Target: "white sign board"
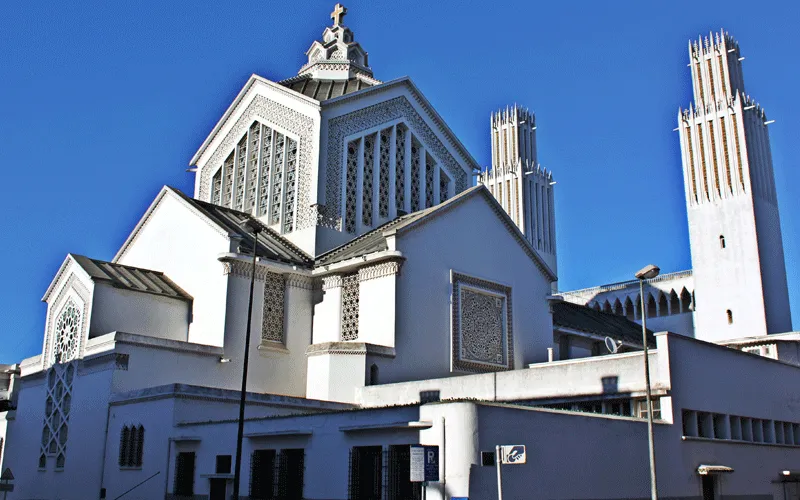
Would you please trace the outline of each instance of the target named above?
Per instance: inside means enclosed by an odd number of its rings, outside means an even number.
[[[425,451],[424,447],[412,446],[410,449],[410,482],[423,482],[425,479]]]
[[[504,445],[500,447],[501,464],[526,464],[526,449],[525,445]]]

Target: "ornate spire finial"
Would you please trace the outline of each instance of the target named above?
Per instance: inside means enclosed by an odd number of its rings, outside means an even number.
[[[333,20],[333,25],[338,26],[342,25],[343,19],[347,12],[347,8],[339,3],[338,2],[335,6],[333,11],[330,16]]]

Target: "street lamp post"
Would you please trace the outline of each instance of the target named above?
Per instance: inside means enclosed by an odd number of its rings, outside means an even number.
[[[640,287],[641,310],[644,362],[644,367],[646,390],[646,401],[647,407],[648,429],[649,460],[650,472],[651,500],[658,500],[657,488],[656,471],[654,446],[653,427],[653,411],[649,367],[648,343],[647,336],[646,319],[647,313],[645,308],[644,289],[644,281],[654,278],[659,274],[660,268],[651,264],[637,272],[635,276],[639,281]]]
[[[241,389],[239,407],[239,412],[235,464],[233,490],[233,499],[238,500],[240,488],[242,448],[243,441],[244,417],[250,344],[252,311],[257,248],[258,236],[262,229],[260,223],[253,219],[248,219],[242,225],[243,228],[253,234],[252,263],[250,282],[246,332],[244,346],[244,352]]]

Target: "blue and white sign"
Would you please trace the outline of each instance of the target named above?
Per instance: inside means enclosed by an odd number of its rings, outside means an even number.
[[[430,446],[412,445],[410,449],[410,482],[434,482],[439,481],[439,450],[438,446]]]
[[[505,445],[500,447],[501,457],[501,464],[526,464],[526,449],[525,445]]]

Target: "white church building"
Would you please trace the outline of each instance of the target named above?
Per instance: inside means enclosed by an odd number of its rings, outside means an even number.
[[[0,468],[14,470],[12,500],[159,499],[225,500],[232,495],[243,353],[249,355],[240,499],[493,499],[497,493],[495,445],[526,445],[527,462],[503,467],[505,499],[639,499],[648,497],[649,482],[642,318],[647,318],[659,494],[673,499],[796,499],[800,493],[800,414],[794,389],[800,381],[800,335],[792,331],[765,111],[745,95],[738,44],[725,32],[689,44],[695,103],[679,115],[693,269],[648,280],[643,312],[637,281],[558,293],[554,175],[537,162],[535,114],[518,106],[491,114],[492,167],[483,170],[408,76],[381,82],[372,74],[367,53],[342,21],[347,10],[337,3],[330,25],[307,51],[308,60],[295,76],[276,83],[253,74],[190,161],[196,182],[191,195],[165,185],[110,262],[69,253],[42,297],[48,310],[41,354],[0,368]],[[410,445],[438,446],[438,482],[410,482]],[[621,347],[611,355],[604,346],[608,336]]]

